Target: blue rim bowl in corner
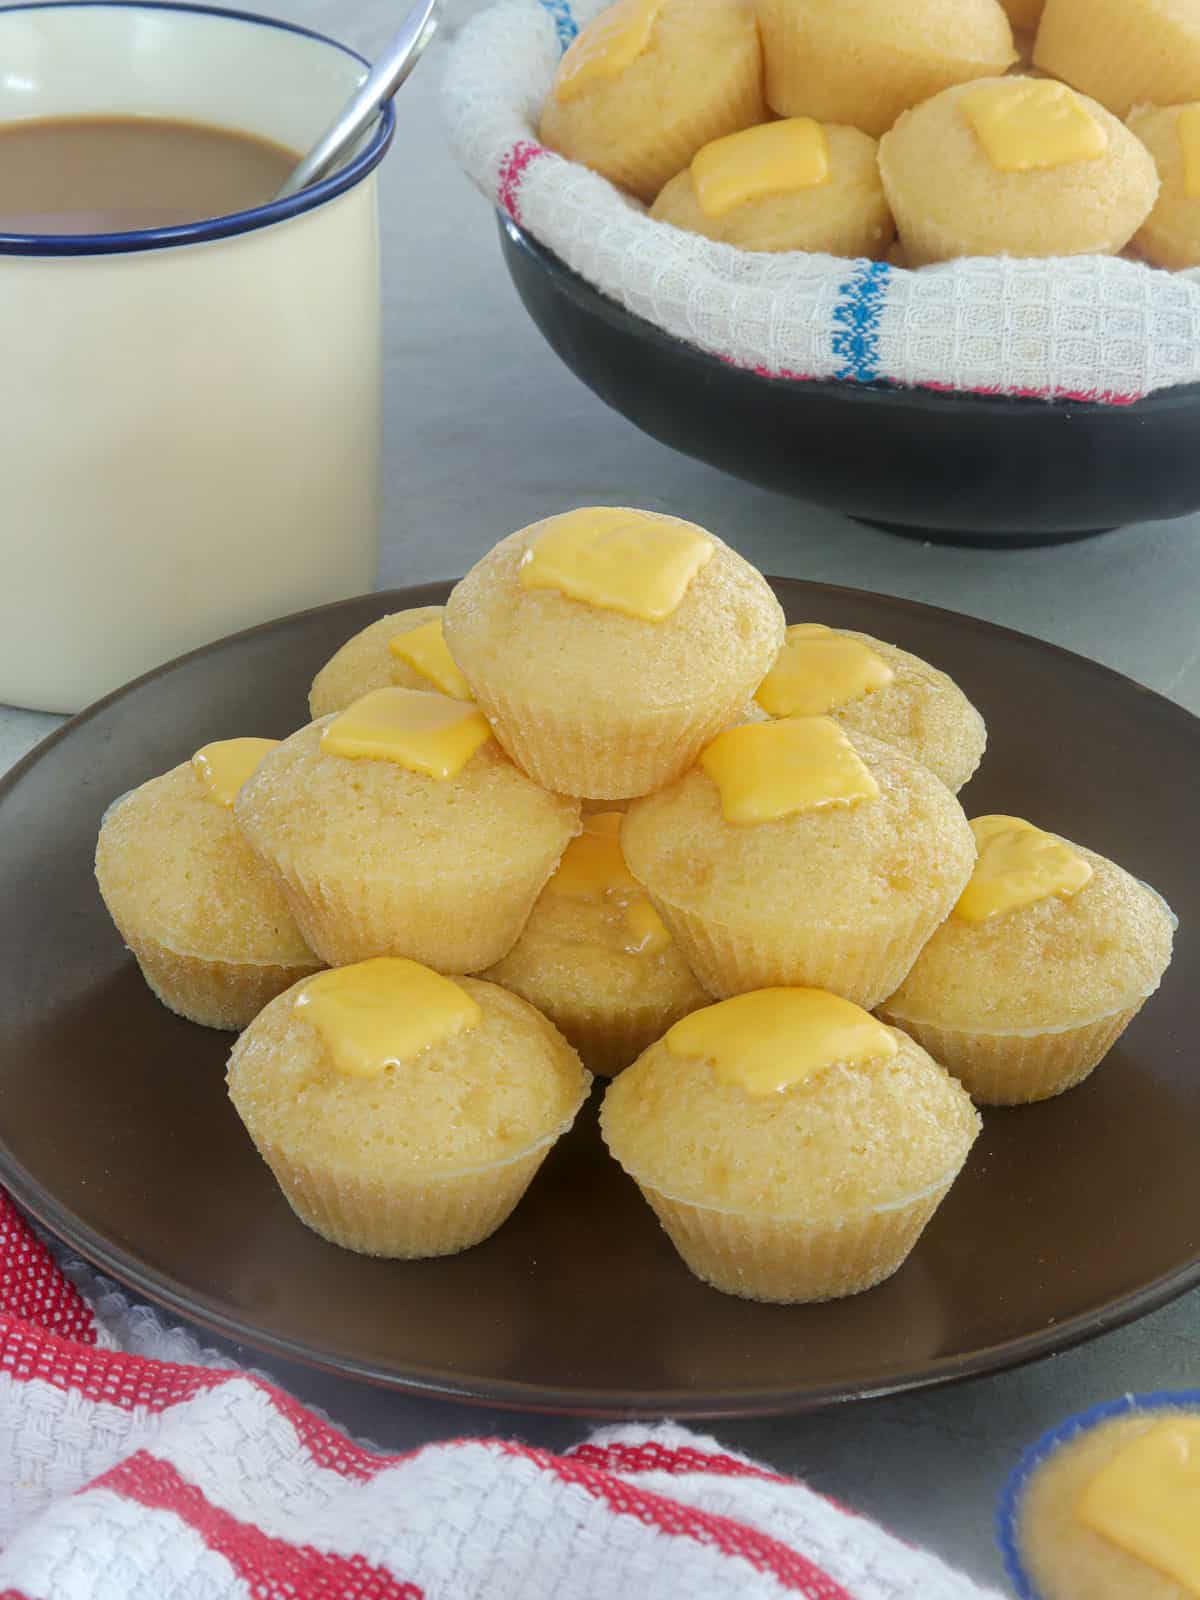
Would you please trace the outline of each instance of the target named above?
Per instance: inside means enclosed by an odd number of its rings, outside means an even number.
[[[1004,1484],[996,1510],[994,1528],[995,1539],[1008,1581],[1019,1600],[1050,1600],[1038,1588],[1024,1564],[1018,1533],[1023,1498],[1030,1479],[1060,1446],[1071,1443],[1091,1428],[1138,1413],[1161,1411],[1194,1412],[1200,1405],[1200,1389],[1128,1393],[1115,1400],[1102,1402],[1064,1419],[1045,1433],[1025,1450]]]
[[[1133,522],[1177,517],[1200,508],[1200,385],[1175,386],[1126,405],[1003,397],[821,380],[797,381],[759,376],[678,340],[598,291],[507,216],[497,213],[503,257],[522,303],[557,356],[602,400],[660,442],[755,484],[918,538],[994,547],[1061,543]]]

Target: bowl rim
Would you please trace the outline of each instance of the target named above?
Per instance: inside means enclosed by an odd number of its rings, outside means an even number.
[[[786,393],[803,392],[861,406],[894,407],[899,397],[909,410],[940,417],[969,405],[975,411],[1000,417],[1021,409],[1052,408],[1087,413],[1090,418],[1135,419],[1143,422],[1147,408],[1164,411],[1191,407],[1200,396],[1200,382],[1160,388],[1124,404],[1052,396],[1010,395],[949,388],[944,390],[896,384],[882,379],[869,384],[841,378],[790,378],[761,373],[711,353],[664,330],[599,290],[508,213],[497,208],[497,220],[510,248],[529,257],[576,307],[599,318],[617,331],[634,336],[678,362],[690,362],[699,374],[719,372]]]

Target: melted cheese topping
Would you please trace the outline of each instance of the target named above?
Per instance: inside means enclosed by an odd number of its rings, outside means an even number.
[[[394,687],[377,689],[361,697],[326,726],[321,737],[321,752],[350,759],[387,760],[440,781],[456,776],[492,733],[482,713],[474,705],[431,692]]]
[[[335,1069],[348,1076],[368,1078],[380,1076],[387,1068],[407,1065],[431,1048],[477,1025],[482,1015],[480,1006],[456,982],[405,958],[378,958],[317,974],[303,985],[293,1002],[294,1013],[315,1027]]]
[[[857,700],[895,681],[895,671],[863,642],[837,633],[821,624],[796,624],[787,629],[783,649],[754,696],[758,704],[772,716],[820,716]]]
[[[670,936],[662,921],[627,868],[619,843],[622,813],[594,813],[583,818],[583,832],[569,843],[556,871],[547,884],[547,892],[603,903],[622,915],[626,935],[624,947],[629,954],[659,955],[671,945]]]
[[[1186,1592],[1200,1597],[1200,1418],[1179,1416],[1161,1420],[1120,1448],[1086,1485],[1075,1510],[1078,1520],[1111,1543],[1178,1583]]]
[[[1094,874],[1091,865],[1065,842],[1019,818],[995,814],[971,820],[979,855],[974,871],[955,908],[954,915],[967,922],[980,922],[1024,907],[1054,895],[1069,897],[1083,887]]]
[[[666,0],[618,0],[581,31],[564,55],[554,87],[555,96],[562,104],[572,100],[597,83],[618,77],[647,49],[657,18]]]
[[[898,1046],[890,1031],[862,1008],[822,989],[777,987],[741,995],[700,1010],[674,1024],[665,1037],[666,1046],[674,1055],[708,1060],[720,1081],[738,1085],[753,1096],[779,1093],[833,1065],[860,1067],[895,1056]]]
[[[268,751],[277,747],[279,741],[252,737],[244,737],[210,743],[196,751],[191,760],[191,766],[212,800],[231,808],[240,789],[253,773]]]
[[[627,904],[624,911],[626,934],[625,950],[631,954],[660,955],[670,948],[671,937],[661,918],[649,900],[643,895],[638,895]]]
[[[663,621],[677,609],[697,573],[712,557],[715,546],[710,536],[695,526],[635,509],[586,508],[548,519],[523,556],[518,579],[524,588],[553,588],[568,598],[645,621]]]
[[[1190,105],[1181,109],[1176,117],[1175,128],[1182,155],[1184,168],[1184,194],[1187,199],[1200,199],[1200,105]]]
[[[725,820],[735,824],[758,824],[833,805],[850,805],[879,796],[878,784],[839,725],[826,717],[803,717],[732,727],[719,735],[701,752],[700,765],[718,788]]]
[[[718,218],[743,205],[770,195],[793,192],[827,184],[830,174],[828,139],[822,126],[811,118],[800,117],[764,124],[709,142],[695,156],[690,167],[694,191],[701,210],[709,217]]]
[[[958,103],[995,170],[1020,173],[1101,157],[1109,147],[1107,130],[1067,85],[1049,80],[1016,78],[982,86],[963,95]]]
[[[639,892],[639,885],[627,869],[618,838],[623,815],[615,813],[594,813],[583,818],[583,832],[568,843],[557,869],[546,886],[553,892],[577,898],[598,899],[615,892]]]
[[[388,644],[389,652],[431,682],[437,690],[456,699],[467,701],[472,699],[471,687],[452,657],[444,639],[442,619],[437,617],[390,640]]]

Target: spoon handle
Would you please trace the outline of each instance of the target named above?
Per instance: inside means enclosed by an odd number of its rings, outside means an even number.
[[[284,199],[297,193],[327,174],[373,122],[382,107],[396,92],[413,70],[437,29],[436,10],[441,0],[417,0],[398,32],[371,68],[356,92],[277,192],[275,199]]]

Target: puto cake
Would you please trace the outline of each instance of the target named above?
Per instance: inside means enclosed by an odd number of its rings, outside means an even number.
[[[1159,188],[1152,158],[1137,138],[1103,106],[1059,82],[1011,75],[950,88],[902,116],[880,143],[880,172],[908,261],[915,266],[967,256],[1039,257],[1120,253],[1149,215]]]
[[[602,1105],[601,1130],[609,1151],[638,1186],[692,1273],[724,1292],[758,1300],[792,1303],[826,1300],[866,1290],[897,1271],[963,1166],[980,1125],[966,1093],[916,1043],[843,998],[813,988],[760,989],[697,1011],[680,1021],[609,1086]]]
[[[557,870],[546,885],[514,947],[483,976],[521,995],[551,1020],[578,1052],[589,1071],[610,1077],[627,1066],[678,1019],[711,1001],[691,972],[655,910],[626,867],[620,847],[621,812],[599,812],[583,818],[583,833],[568,845]]]
[[[689,167],[668,182],[650,209],[652,218],[705,237],[757,252],[809,251],[848,257],[882,258],[894,237],[894,228],[878,174],[876,141],[852,127],[822,126],[808,117],[775,121],[711,142],[699,151]]]
[[[956,793],[976,771],[986,746],[986,729],[983,718],[950,677],[911,653],[862,633],[814,623],[800,623],[788,626],[784,648],[756,692],[756,704],[773,717],[828,715],[845,727],[881,739],[922,763]]]
[[[1035,41],[1034,65],[1097,100],[1116,116],[1125,118],[1135,104],[1168,106],[1200,99],[1200,9],[1193,0],[1046,0]]]
[[[1151,264],[1178,271],[1200,265],[1200,100],[1186,105],[1160,107],[1138,106],[1130,114],[1127,125],[1148,149],[1156,165],[1160,186],[1155,206],[1132,242],[1135,250]]]
[[[376,956],[405,956],[450,973],[481,971],[501,958],[515,942],[536,899],[579,826],[579,803],[543,791],[507,759],[476,706],[434,692],[394,687],[373,690],[339,714],[310,723],[268,754],[236,799],[236,818],[253,849],[277,876],[306,939],[328,965],[342,966]]]
[[[953,84],[1004,73],[1016,59],[1010,23],[998,0],[755,0],[764,49],[767,101],[774,112],[784,117],[809,116],[821,122],[853,126],[877,138],[888,130],[902,112]]]
[[[242,1029],[270,999],[322,964],[305,942],[276,877],[258,860],[235,823],[232,807],[236,792],[277,741],[240,738],[209,743],[188,760],[121,797],[105,812],[97,843],[94,872],[103,901],[150,988],[170,1010],[208,1027]]]
[[[668,179],[685,168],[704,143],[766,120],[760,36],[751,0],[618,0],[582,29],[565,54],[541,114],[539,137],[543,145],[595,171],[648,204]]]
[[[309,695],[309,707],[312,720],[341,711],[368,692],[384,686],[436,691],[458,699],[471,699],[470,690],[447,650],[442,629],[443,606],[438,605],[412,608],[384,616],[349,639],[315,676]]]
[[[720,734],[705,748],[697,765],[675,784],[630,806],[620,835],[624,855],[703,987],[718,997],[779,984],[827,988],[869,1009],[893,991],[966,886],[976,857],[973,836],[957,800],[932,772],[892,746],[821,716],[744,723]]]
[[[762,575],[712,533],[682,519],[628,508],[594,506],[547,518],[501,540],[452,590],[445,614],[446,641],[503,748],[533,778],[548,789],[592,799],[629,798],[660,788],[686,769],[711,736],[740,715],[783,642],[784,614]]]
[[[550,1024],[522,999],[484,981],[448,978],[405,958],[380,958],[319,974],[278,996],[239,1039],[228,1064],[228,1089],[233,1105],[299,1220],[334,1244],[369,1255],[408,1258],[444,1255],[465,1249],[492,1234],[511,1213],[553,1143],[569,1128],[591,1084],[575,1053]]]
[[[935,932],[898,989],[879,1007],[880,1015],[912,1035],[983,1104],[1015,1104],[1051,1098],[1086,1079],[1158,986],[1171,958],[1175,918],[1159,895],[1108,859],[1018,818],[996,814],[971,821],[979,852],[975,869],[951,916]]]
[[[1126,1396],[1067,1419],[1027,1451],[1007,1484],[997,1516],[997,1537],[1011,1582],[1019,1595],[1044,1600],[1196,1600],[1200,1585],[1200,1391]]]

